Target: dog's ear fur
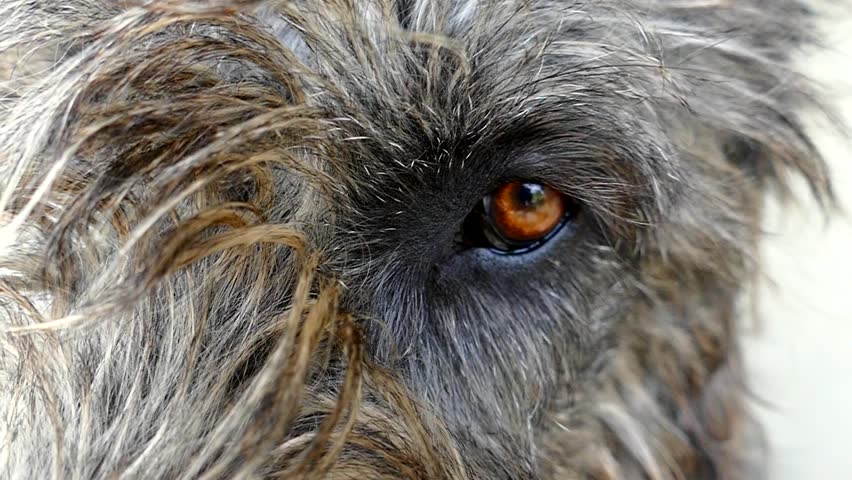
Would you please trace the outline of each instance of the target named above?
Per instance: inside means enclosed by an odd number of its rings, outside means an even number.
[[[0,0],[0,69],[4,76],[0,106],[0,295],[0,476],[174,477],[262,475],[436,478],[562,476],[569,478],[753,478],[755,444],[742,447],[748,427],[735,330],[737,296],[753,272],[760,204],[768,185],[785,192],[791,175],[802,175],[821,198],[832,198],[826,167],[803,125],[803,111],[823,109],[811,82],[797,71],[792,57],[816,41],[814,18],[800,0],[573,2],[583,37],[548,46],[567,58],[578,48],[626,102],[610,116],[637,114],[625,135],[644,134],[660,156],[643,164],[642,188],[651,192],[626,253],[638,258],[625,280],[639,297],[607,339],[607,348],[574,385],[552,401],[553,420],[536,430],[535,449],[525,460],[466,450],[459,433],[410,395],[404,381],[366,357],[360,323],[338,308],[343,289],[324,260],[327,246],[312,235],[334,221],[327,218],[369,185],[333,175],[354,167],[325,160],[360,145],[354,132],[376,111],[341,120],[315,104],[308,92],[322,91],[354,109],[358,103],[340,77],[342,68],[369,63],[375,44],[416,45],[401,54],[425,62],[444,59],[462,76],[475,56],[442,36],[442,26],[462,31],[488,2],[413,2],[424,8],[393,8],[408,2],[274,2],[281,16],[251,15],[259,1],[159,2],[118,7],[120,2]],[[559,4],[520,2],[516,13],[495,12],[494,27],[546,15]],[[332,67],[313,61],[328,53]],[[545,27],[560,25],[558,14]]]
[[[738,1],[712,7],[713,12],[706,11],[702,5],[687,13],[709,24],[700,42],[706,42],[706,51],[686,48],[668,64],[681,65],[701,73],[684,72],[684,84],[693,84],[693,101],[683,98],[690,111],[720,133],[727,157],[759,181],[772,180],[785,192],[789,190],[785,184],[791,174],[803,176],[820,200],[831,203],[831,190],[827,169],[803,122],[804,115],[824,115],[831,111],[821,97],[818,84],[799,71],[804,59],[819,48],[820,34],[818,16],[805,3],[798,1],[781,1],[768,5],[758,2]]]

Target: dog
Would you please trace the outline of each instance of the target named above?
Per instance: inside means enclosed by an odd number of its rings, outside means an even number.
[[[761,479],[765,453],[759,425],[750,414],[748,384],[739,349],[738,320],[749,303],[748,290],[758,272],[761,204],[768,192],[788,197],[790,179],[801,177],[827,206],[832,198],[827,168],[802,123],[803,112],[824,108],[817,87],[796,69],[795,55],[819,43],[814,14],[803,0],[352,0],[216,1],[1,0],[3,78],[0,141],[2,235],[0,342],[0,476],[6,478]]]

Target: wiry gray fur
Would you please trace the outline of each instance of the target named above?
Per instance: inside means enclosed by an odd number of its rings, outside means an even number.
[[[820,196],[831,198],[824,165],[801,125],[800,112],[818,105],[809,82],[792,68],[791,55],[815,40],[810,16],[801,0],[432,0],[155,2],[0,0],[0,48],[4,58],[0,134],[3,311],[0,326],[0,478],[243,478],[260,476],[358,478],[759,478],[760,440],[743,403],[745,388],[737,350],[736,321],[741,293],[754,274],[761,200],[767,189],[784,189],[789,174],[802,174]],[[458,247],[453,240],[472,207],[500,181],[527,177],[553,185],[582,205],[581,218],[541,248],[517,257]]]

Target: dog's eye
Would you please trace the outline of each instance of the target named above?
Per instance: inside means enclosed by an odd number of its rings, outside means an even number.
[[[466,221],[462,233],[462,244],[475,247],[487,247],[508,253],[519,253],[528,251],[540,245],[552,236],[571,217],[577,212],[576,205],[555,189],[547,185],[529,181],[512,181],[501,185],[491,193],[485,197]]]

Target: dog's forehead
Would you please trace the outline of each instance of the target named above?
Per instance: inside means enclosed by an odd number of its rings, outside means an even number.
[[[643,69],[627,75],[614,63],[620,56],[608,51],[613,34],[598,30],[600,19],[590,20],[586,11],[567,5],[539,11],[526,4],[507,9],[484,8],[478,2],[415,2],[401,6],[388,26],[387,12],[372,9],[382,2],[364,2],[344,20],[334,11],[303,10],[298,16],[268,7],[256,13],[280,43],[313,73],[305,82],[309,99],[331,122],[327,131],[335,177],[353,187],[349,193],[358,215],[347,218],[370,233],[384,232],[389,244],[411,245],[410,238],[395,238],[395,234],[429,238],[434,231],[450,232],[485,193],[506,179],[529,178],[544,181],[589,204],[613,230],[626,231],[654,216],[677,194],[682,173],[668,143],[669,137],[657,120],[652,101],[644,101],[642,90],[655,88]],[[440,24],[425,22],[435,15],[419,11],[440,4],[448,8]],[[630,52],[632,43],[625,41],[618,48]]]

